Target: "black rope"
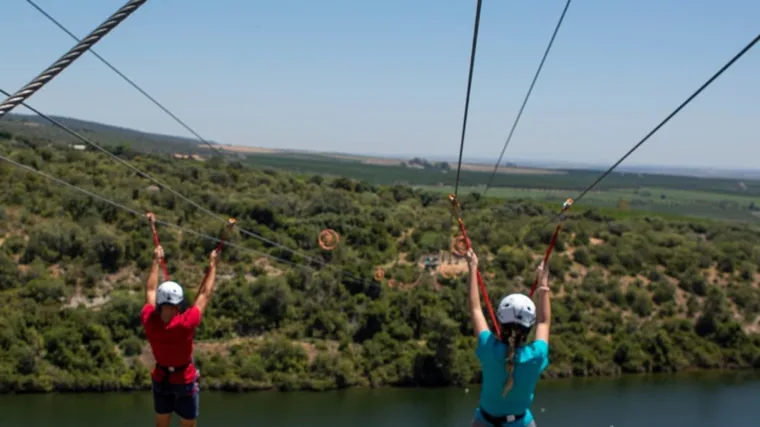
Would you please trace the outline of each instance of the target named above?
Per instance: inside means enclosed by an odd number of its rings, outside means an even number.
[[[570,5],[572,0],[567,0],[567,1],[556,25],[553,33],[534,76],[521,106],[509,132],[501,152],[494,166],[494,168],[487,184],[480,196],[484,196],[492,184],[506,150],[511,140],[535,85],[550,51]]]
[[[459,155],[456,175],[454,195],[458,195],[458,188],[459,184],[466,130],[471,90],[476,52],[482,4],[482,0],[478,0],[477,2],[472,41],[467,87],[461,135]]]
[[[192,134],[201,142],[205,144],[211,149],[221,156],[225,157],[229,160],[230,158],[222,151],[204,138],[198,133],[174,114],[167,108],[154,98],[118,69],[91,48],[88,50],[104,64],[152,102],[158,107],[171,117],[179,124]],[[26,0],[28,3],[73,39],[78,42],[81,40],[62,24],[32,0]]]
[[[75,61],[87,50],[99,41],[112,30],[122,22],[148,0],[129,0],[126,4],[94,30],[89,35],[79,42],[66,53],[26,85],[14,94],[9,96],[0,106],[0,119],[35,93],[54,78]]]
[[[573,200],[576,202],[582,198],[612,172],[620,164],[643,144],[678,113],[738,60],[760,41],[760,34],[759,34],[729,61],[722,67],[709,79],[661,122],[606,171],[602,174],[590,185],[584,190]]]

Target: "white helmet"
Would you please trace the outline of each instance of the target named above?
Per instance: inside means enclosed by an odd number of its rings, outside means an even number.
[[[514,293],[509,295],[502,299],[498,307],[497,314],[498,321],[502,324],[509,324],[516,323],[526,328],[532,327],[536,320],[536,308],[534,302],[526,295],[518,293]]]
[[[181,286],[175,282],[171,281],[166,281],[159,286],[157,290],[157,305],[167,304],[178,305],[183,301],[183,291]]]

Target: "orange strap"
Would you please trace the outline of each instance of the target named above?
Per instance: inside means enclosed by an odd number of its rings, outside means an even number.
[[[220,240],[215,249],[217,256],[219,256],[224,245],[225,241],[229,236],[229,233],[236,223],[236,220],[233,218],[229,218],[227,225],[220,236]],[[205,284],[207,278],[210,271],[207,268],[203,279],[201,282],[201,287],[198,292],[200,293],[203,289],[203,284]]]
[[[544,256],[543,261],[544,268],[548,267],[548,261],[554,248],[556,244],[559,233],[561,229],[561,221],[556,227],[553,235]],[[568,199],[564,202],[561,214],[562,215],[572,207],[573,201],[572,199]],[[539,277],[537,276],[534,280],[529,295],[532,299],[534,293],[537,288]],[[561,217],[560,221],[565,218]]]
[[[219,253],[220,253],[224,245],[226,239],[228,238],[230,230],[233,228],[237,221],[233,218],[229,218],[228,221],[227,225],[223,231],[218,244],[215,250]]]
[[[479,270],[476,270],[476,277],[478,282],[479,288],[485,302],[487,308],[497,336],[501,338],[500,324],[497,320],[481,274]],[[459,228],[466,246],[467,250],[471,250],[471,242],[467,234],[465,225],[461,217],[460,208],[458,203],[454,194],[450,194],[449,196]]]
[[[160,242],[156,228],[155,223],[155,215],[151,212],[147,212],[145,216],[149,219],[155,246],[156,248],[160,246]],[[159,259],[164,275],[166,281],[170,280],[170,276],[169,276],[165,261],[163,256]]]

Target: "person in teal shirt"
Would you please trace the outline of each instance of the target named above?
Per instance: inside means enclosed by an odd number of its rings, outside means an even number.
[[[501,338],[490,331],[481,307],[477,278],[478,258],[471,249],[466,255],[469,266],[469,307],[477,343],[476,354],[480,362],[482,371],[482,386],[479,405],[475,412],[471,427],[537,427],[530,409],[534,396],[534,391],[542,373],[548,365],[549,337],[551,312],[548,282],[548,270],[542,263],[536,271],[539,279],[538,294],[538,306],[526,295],[518,293],[510,294],[501,300],[496,315],[501,331]],[[536,332],[534,340],[528,344],[528,337],[534,328]]]

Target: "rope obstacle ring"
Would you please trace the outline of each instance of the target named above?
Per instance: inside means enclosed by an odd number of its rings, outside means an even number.
[[[460,235],[456,236],[452,239],[451,252],[456,256],[461,258],[465,256],[469,248],[465,236],[460,234]]]
[[[330,229],[323,229],[319,234],[318,239],[320,247],[325,250],[330,251],[336,249],[340,241],[340,237],[338,233],[334,230]]]

